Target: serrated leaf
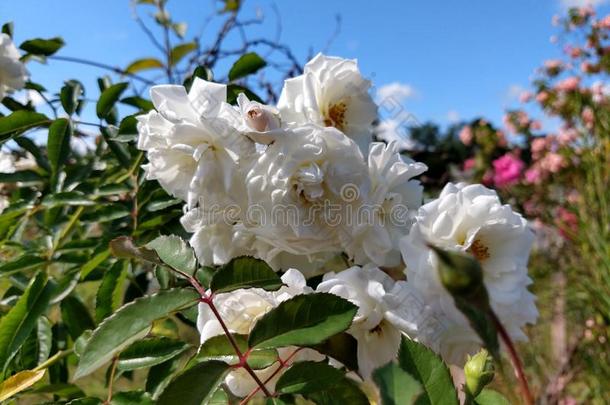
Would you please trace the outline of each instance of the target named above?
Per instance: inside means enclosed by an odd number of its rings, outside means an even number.
[[[191,52],[197,49],[197,44],[193,42],[186,43],[180,44],[174,47],[170,52],[170,66],[174,66],[180,62],[183,58]]]
[[[68,80],[60,90],[60,99],[62,106],[66,112],[70,115],[74,114],[78,107],[79,103],[79,99],[83,93],[83,89],[82,85],[79,81],[75,80]]]
[[[116,353],[122,350],[141,337],[149,330],[153,321],[168,315],[186,305],[196,303],[198,295],[195,291],[188,289],[174,289],[160,292],[156,294],[139,298],[125,305],[112,315],[104,320],[93,333],[87,344],[81,357],[74,378],[79,378],[89,374],[111,359]]]
[[[183,342],[163,337],[146,339],[135,342],[120,354],[117,368],[123,371],[149,367],[162,363],[177,356],[189,348],[189,345]]]
[[[476,405],[510,405],[510,401],[506,397],[500,393],[492,389],[484,388],[481,392],[475,399],[474,401]]]
[[[212,396],[224,378],[226,373],[230,371],[230,366],[224,362],[212,360],[207,362],[200,363],[188,369],[172,381],[163,392],[160,396],[157,403],[159,405],[200,405],[208,398]]]
[[[20,257],[15,260],[0,265],[0,277],[5,276],[12,274],[16,272],[21,272],[37,268],[46,263],[46,259],[36,256],[27,254]]]
[[[324,362],[305,361],[295,363],[282,374],[276,384],[276,391],[285,394],[306,394],[327,389],[340,381],[344,376],[344,372]]]
[[[119,99],[122,93],[125,91],[129,84],[125,82],[123,83],[119,83],[112,85],[104,90],[101,94],[96,105],[96,113],[99,119],[105,119],[108,115],[116,103]]]
[[[420,383],[413,377],[401,368],[395,362],[391,362],[386,365],[378,369],[373,372],[373,379],[380,391],[383,405],[390,405],[413,404],[422,391]]]
[[[266,62],[255,52],[251,52],[243,55],[234,63],[229,72],[228,76],[230,81],[233,81],[246,76],[254,73],[265,66],[266,66]]]
[[[315,294],[298,295],[281,303],[258,320],[251,332],[249,338],[249,345],[253,348],[271,348],[295,345],[300,346],[318,344],[332,336],[348,329],[357,311],[357,307],[350,302],[338,296],[326,293],[313,293]]]
[[[184,272],[192,276],[196,269],[196,261],[193,249],[183,240],[179,237],[175,235],[170,235],[168,236],[161,236],[148,243],[145,248],[154,250],[162,261],[170,267]]]
[[[47,276],[43,273],[39,273],[32,281],[13,307],[0,320],[0,377],[4,376],[9,363],[36,325],[37,320],[46,310],[54,289],[50,283],[47,283]]]
[[[141,71],[153,69],[158,68],[163,68],[164,66],[162,62],[155,58],[144,58],[133,61],[124,71],[131,73],[136,73]]]
[[[281,279],[277,274],[265,261],[251,257],[244,256],[233,259],[214,273],[210,285],[210,289],[215,293],[223,293],[244,288],[260,288],[272,291],[278,290],[283,284]]]
[[[193,360],[193,362],[199,362],[213,360],[220,360],[232,365],[239,363],[239,359],[232,345],[226,335],[220,335],[210,338],[200,346],[197,356]],[[261,369],[269,367],[278,360],[279,355],[276,349],[265,349],[263,350],[252,350],[249,355],[247,362],[254,369]],[[246,352],[248,348],[247,339],[247,335],[233,334],[235,340],[242,353]]]
[[[47,151],[52,172],[52,184],[56,184],[60,172],[70,152],[70,139],[72,135],[72,126],[69,120],[61,118],[54,121],[49,128],[47,146]]]
[[[124,281],[127,275],[127,268],[129,264],[127,261],[120,261],[113,264],[113,266],[106,272],[105,272],[97,292],[96,297],[95,318],[98,323],[113,313],[120,306],[121,302]]]
[[[46,116],[46,115],[32,111],[24,110],[20,110],[13,112],[9,116],[0,117],[0,141],[1,141],[20,134],[30,129],[48,124],[52,121]]]
[[[5,400],[22,391],[30,387],[42,378],[47,370],[43,369],[38,371],[30,370],[21,371],[15,374],[0,384],[0,402]]]
[[[369,405],[370,403],[367,397],[353,380],[344,377],[340,382],[324,390],[318,391],[304,395],[307,399],[311,400],[318,405],[332,405],[339,404],[362,405]]]
[[[32,54],[37,55],[48,56],[52,55],[65,45],[65,43],[62,38],[58,37],[47,39],[37,38],[23,42],[20,46],[20,49]]]
[[[421,384],[425,394],[431,404],[459,404],[457,395],[449,369],[438,355],[422,344],[403,336],[398,357],[399,364],[402,369],[413,377]]]

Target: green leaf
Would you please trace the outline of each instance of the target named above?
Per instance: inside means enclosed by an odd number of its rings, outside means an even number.
[[[153,366],[164,362],[180,354],[190,347],[184,342],[163,337],[159,338],[153,338],[142,340],[135,342],[120,354],[118,364],[118,369],[124,371]]]
[[[188,304],[194,304],[199,296],[195,291],[188,289],[174,289],[160,292],[156,294],[139,298],[127,304],[102,322],[94,332],[88,342],[80,359],[74,378],[79,378],[89,374],[104,364],[116,354],[147,333],[153,321],[169,314]]]
[[[440,357],[430,349],[422,344],[405,337],[402,338],[398,359],[400,367],[406,372],[412,376],[421,384],[430,404],[459,404],[456,391],[449,370]]]
[[[410,375],[402,369],[395,362],[391,362],[386,365],[378,369],[373,372],[373,380],[379,388],[383,405],[390,405],[413,404],[422,391],[421,384]]]
[[[188,369],[171,382],[159,397],[158,401],[158,405],[200,405],[208,398],[212,396],[230,369],[229,365],[221,361],[212,360],[207,362],[200,363]]]
[[[186,242],[176,235],[171,235],[169,236],[160,236],[147,244],[145,248],[154,250],[162,261],[170,267],[184,272],[192,276],[196,269],[196,261],[194,253],[191,247],[186,244]]]
[[[260,288],[273,291],[277,290],[283,285],[281,279],[277,274],[265,261],[251,257],[244,256],[233,259],[214,273],[210,286],[211,290],[215,293],[223,293],[244,288]]]
[[[101,322],[104,319],[112,314],[119,307],[121,303],[124,281],[127,275],[127,270],[129,265],[129,261],[118,261],[106,272],[105,272],[97,292],[96,297],[95,317],[97,322]]]
[[[112,221],[118,219],[127,217],[131,215],[131,211],[128,207],[121,203],[117,203],[113,204],[106,204],[99,208],[94,211],[88,212],[80,217],[83,222],[98,222],[100,223]]]
[[[74,296],[68,296],[63,299],[60,306],[61,308],[62,319],[67,328],[69,333],[73,340],[76,340],[85,330],[94,328],[95,326],[94,322],[87,308],[79,299]]]
[[[11,173],[0,173],[0,183],[23,183],[27,185],[31,185],[44,182],[44,178],[38,173],[34,171],[30,170],[21,170]]]
[[[188,25],[186,23],[182,22],[180,23],[175,23],[171,25],[172,29],[176,35],[180,38],[184,38],[185,35],[187,30]]]
[[[475,405],[510,405],[510,401],[506,397],[500,393],[492,389],[484,388],[481,392],[475,399]]]
[[[145,388],[147,392],[151,393],[154,399],[157,399],[158,397],[171,381],[172,376],[178,365],[178,359],[174,358],[150,368],[146,380]]]
[[[120,392],[113,395],[110,405],[154,405],[154,402],[152,398],[149,393],[142,391],[127,391],[125,392]]]
[[[45,369],[36,371],[34,370],[26,370],[16,373],[0,384],[0,402],[4,401],[16,394],[30,387],[41,379],[42,379],[46,371]]]
[[[131,97],[127,97],[120,100],[121,103],[129,105],[139,109],[143,111],[148,111],[153,110],[154,106],[151,101],[137,96],[133,96]]]
[[[303,395],[308,399],[313,401],[318,405],[333,405],[338,404],[361,405],[369,405],[370,403],[366,395],[364,394],[353,380],[344,377],[340,382],[324,390],[318,391]]]
[[[1,30],[2,33],[6,34],[10,37],[12,38],[14,33],[14,26],[13,22],[8,22],[4,24],[3,23]]]
[[[83,280],[94,270],[110,256],[110,250],[104,250],[94,255],[89,261],[88,261],[83,265],[80,271],[80,279]]]
[[[144,58],[133,61],[124,71],[131,73],[136,73],[141,71],[153,69],[158,68],[163,68],[164,66],[162,62],[155,58]]]
[[[72,127],[70,121],[63,118],[61,118],[54,121],[49,128],[49,131],[47,145],[47,149],[52,172],[52,184],[56,183],[60,172],[70,152],[70,139],[72,135]]]
[[[38,345],[38,364],[40,364],[47,360],[50,354],[52,347],[53,340],[52,333],[52,327],[50,322],[45,316],[41,316],[37,322],[37,332],[36,330]]]
[[[340,381],[344,376],[344,372],[324,362],[305,361],[295,363],[282,374],[276,384],[276,391],[285,394],[306,394],[327,389]]]
[[[14,139],[15,142],[21,147],[31,153],[34,157],[38,166],[48,172],[52,171],[51,170],[49,163],[46,157],[42,153],[39,147],[30,139],[24,136],[22,136]]]
[[[135,259],[142,260],[163,266],[163,263],[155,251],[142,247],[137,247],[129,237],[121,236],[110,241],[109,248],[114,257],[126,259]]]
[[[213,81],[213,73],[208,67],[204,66],[197,66],[194,70],[192,74],[188,78],[184,80],[183,84],[187,91],[189,92],[195,79],[196,78],[200,78],[207,81]]]
[[[22,295],[8,313],[0,319],[0,378],[3,377],[9,363],[36,325],[38,319],[46,310],[53,292],[53,286],[47,282],[47,276],[43,273],[39,273],[32,281]]]
[[[320,353],[330,357],[339,361],[348,369],[354,371],[358,371],[357,352],[357,342],[354,337],[347,333],[341,333],[331,337],[323,342],[319,344],[312,346],[311,347]]]
[[[234,63],[229,72],[229,80],[232,81],[246,76],[254,73],[265,66],[266,66],[266,62],[255,52],[251,52],[243,55]]]
[[[0,141],[1,141],[20,134],[30,129],[48,124],[50,123],[50,119],[46,115],[32,111],[26,110],[18,110],[7,116],[0,117]]]
[[[116,103],[119,99],[122,93],[126,90],[129,85],[130,84],[125,82],[112,85],[104,90],[101,94],[98,100],[96,107],[96,112],[97,116],[101,119],[105,119],[108,115]]]
[[[213,360],[221,360],[231,365],[239,364],[239,359],[232,345],[225,334],[211,337],[203,343],[199,349],[197,356],[192,361],[197,362]],[[252,350],[249,355],[247,362],[254,369],[262,369],[271,366],[279,357],[277,350],[273,349],[266,349],[262,350]],[[246,352],[248,348],[247,339],[247,335],[233,334],[235,340],[242,353]]]
[[[174,66],[180,62],[183,58],[191,52],[197,49],[197,43],[193,42],[186,43],[180,44],[174,47],[170,52],[170,66]]]
[[[0,265],[0,277],[9,275],[18,272],[22,272],[33,269],[37,268],[46,263],[46,260],[40,257],[32,255],[26,254],[10,262]]]
[[[58,37],[47,39],[37,38],[23,42],[20,46],[21,49],[31,54],[44,56],[48,56],[52,55],[65,45],[65,43],[62,38]]]
[[[67,383],[55,383],[42,386],[33,390],[32,389],[32,393],[41,394],[52,394],[58,396],[62,398],[71,399],[83,397],[85,395],[83,391],[77,386],[73,384]]]
[[[52,208],[58,206],[88,206],[96,204],[81,192],[77,191],[70,191],[46,195],[42,200],[41,204],[47,208]]]
[[[79,81],[75,80],[68,80],[65,84],[60,91],[60,99],[62,106],[66,112],[70,115],[74,114],[78,107],[79,103],[79,99],[83,93],[83,89],[82,85]]]
[[[249,336],[249,345],[253,348],[271,348],[295,345],[300,346],[317,344],[336,334],[348,329],[357,311],[357,307],[349,301],[335,295],[326,293],[313,293],[315,294],[299,295],[282,303],[259,319]]]
[[[234,84],[229,84],[227,87],[227,103],[233,105],[237,105],[237,99],[239,94],[243,93],[247,96],[249,100],[258,102],[263,103],[263,101],[260,97],[250,90],[248,88]]]

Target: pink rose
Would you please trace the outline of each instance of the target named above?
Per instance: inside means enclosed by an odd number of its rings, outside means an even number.
[[[534,166],[531,167],[525,171],[524,178],[525,176],[525,181],[530,184],[539,184],[542,179],[542,176],[540,171],[538,167]]]
[[[513,184],[518,182],[525,164],[522,160],[512,154],[508,153],[492,162],[494,169],[493,181],[496,187],[502,187]]]
[[[549,93],[545,91],[542,91],[536,95],[536,101],[542,104],[543,103],[549,98]]]
[[[465,160],[463,164],[463,170],[465,171],[473,170],[476,164],[475,158],[470,158],[466,160]]]
[[[574,91],[578,89],[580,82],[580,78],[575,76],[571,76],[557,83],[555,87],[558,91],[562,91],[566,92],[570,91]]]
[[[610,29],[610,15],[607,15],[597,23],[597,27],[601,29]]]
[[[556,173],[560,171],[565,165],[565,161],[562,155],[555,153],[548,153],[540,162],[542,168],[547,171],[552,173]]]
[[[542,152],[546,150],[547,144],[547,140],[543,137],[537,137],[532,140],[531,145],[531,150],[532,154],[534,157],[539,156]]]
[[[459,134],[459,138],[465,146],[466,145],[470,145],[472,141],[473,135],[472,130],[470,126],[464,126],[461,130]]]

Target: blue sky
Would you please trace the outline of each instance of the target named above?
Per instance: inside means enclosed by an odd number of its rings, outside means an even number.
[[[555,32],[551,24],[551,17],[565,9],[565,3],[584,3],[577,0],[537,0],[387,1],[354,0],[350,1],[311,0],[307,1],[276,1],[283,29],[281,41],[289,45],[302,60],[312,48],[314,52],[324,49],[335,28],[335,15],[340,13],[342,21],[341,30],[327,53],[350,58],[357,58],[364,75],[372,79],[377,89],[392,83],[402,92],[404,107],[420,121],[432,120],[445,125],[459,119],[469,119],[482,115],[499,122],[505,107],[515,105],[519,89],[526,88],[535,69],[546,59],[558,56],[559,50],[548,40]],[[0,21],[15,21],[17,43],[32,37],[62,36],[68,45],[59,54],[95,60],[124,67],[137,57],[157,55],[132,18],[128,0],[64,0],[60,1],[24,0],[14,1],[0,0]],[[56,91],[64,80],[77,77],[82,79],[91,92],[95,93],[95,78],[103,72],[98,69],[51,61],[47,66],[31,62],[28,67],[35,81],[45,84],[51,90]],[[212,10],[212,0],[170,0],[168,7],[174,19],[189,23],[188,35],[199,31],[204,19]],[[246,0],[245,16],[262,13],[267,21],[263,33],[274,33],[276,19],[272,9],[272,2],[267,0]]]

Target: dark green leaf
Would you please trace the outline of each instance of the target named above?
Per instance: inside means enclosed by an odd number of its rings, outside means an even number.
[[[348,329],[357,311],[357,307],[350,302],[338,296],[326,293],[313,293],[315,294],[299,295],[281,303],[257,321],[249,337],[249,346],[255,348],[270,348],[294,345],[314,345],[320,343],[332,336]]]
[[[163,68],[164,66],[162,62],[155,58],[143,58],[133,61],[125,70],[126,72],[133,73],[137,73],[141,71],[159,68]]]
[[[246,256],[233,259],[214,273],[210,286],[211,290],[215,293],[222,293],[244,288],[260,288],[273,291],[279,289],[282,285],[282,280],[272,268],[262,260]]]
[[[19,257],[15,260],[0,265],[0,277],[5,276],[17,272],[22,272],[33,269],[37,268],[46,263],[46,260],[40,257],[32,255],[27,254]]]
[[[121,304],[124,281],[127,275],[128,261],[118,261],[106,272],[105,272],[97,292],[96,297],[95,317],[97,322],[100,322],[114,312]]]
[[[154,402],[152,398],[149,393],[142,391],[128,391],[126,392],[120,392],[113,395],[110,405],[154,405]]]
[[[95,204],[81,192],[75,191],[70,191],[68,192],[64,192],[46,195],[42,201],[42,205],[48,208],[59,206],[87,206]]]
[[[115,257],[127,259],[135,259],[142,260],[156,264],[162,265],[163,263],[155,251],[142,247],[137,247],[129,237],[122,236],[112,240],[109,244],[110,251]]]
[[[263,102],[261,98],[253,92],[247,88],[234,84],[229,84],[227,87],[227,103],[234,105],[238,104],[237,103],[237,98],[240,93],[244,93],[248,98],[248,99],[252,101]]]
[[[506,397],[500,393],[492,389],[484,388],[481,392],[475,399],[475,405],[510,405],[510,401]]]
[[[421,344],[403,336],[398,357],[400,367],[406,372],[415,378],[421,384],[430,404],[459,404],[456,391],[449,370],[440,357],[430,349]]]
[[[80,274],[80,279],[83,280],[94,270],[110,256],[110,250],[103,250],[95,255],[81,267]]]
[[[59,174],[70,152],[70,139],[72,135],[72,127],[70,121],[63,118],[61,118],[54,121],[49,128],[49,131],[47,145],[48,156],[52,171],[52,183],[56,184]]]
[[[285,394],[306,394],[327,389],[340,381],[344,376],[344,372],[323,362],[305,361],[295,363],[281,375],[276,384],[276,391]]]
[[[43,394],[51,394],[56,395],[62,398],[73,399],[82,397],[86,394],[77,386],[73,384],[67,383],[57,383],[42,386],[33,390],[32,393]]]
[[[76,80],[68,80],[65,84],[60,91],[60,99],[62,106],[67,113],[71,115],[76,111],[79,104],[79,99],[83,92],[83,88],[81,83]]]
[[[39,147],[30,139],[24,136],[22,136],[14,139],[15,142],[21,147],[31,153],[34,157],[38,166],[48,172],[52,171],[51,170],[49,163],[46,157],[42,153]]]
[[[129,84],[127,83],[119,83],[110,86],[103,91],[100,96],[97,103],[96,108],[96,112],[97,116],[101,119],[105,119],[108,115],[116,103],[119,99],[122,93],[125,91]]]
[[[198,362],[212,360],[221,360],[233,365],[239,363],[239,359],[235,351],[228,338],[224,334],[210,338],[200,346],[197,356],[192,360]],[[276,349],[266,349],[262,350],[253,350],[248,357],[248,364],[254,369],[262,369],[270,366],[277,361],[279,355]],[[247,351],[248,347],[246,335],[233,334],[233,337],[242,353]]]
[[[0,141],[1,141],[20,134],[30,129],[48,124],[50,123],[50,119],[44,114],[26,110],[20,110],[14,112],[7,116],[0,117]]]
[[[361,405],[369,405],[370,403],[366,395],[364,394],[353,380],[344,377],[340,382],[324,390],[303,395],[308,399],[313,401],[318,405],[333,405],[338,404]]]
[[[373,372],[373,379],[380,390],[382,402],[383,405],[390,405],[413,404],[422,391],[421,384],[394,362],[391,362],[386,365],[378,369]]]
[[[171,382],[159,397],[158,401],[158,405],[200,405],[208,398],[212,396],[228,371],[230,371],[230,366],[224,362],[212,360],[207,362],[200,363],[188,369]]]
[[[171,378],[177,367],[179,360],[174,358],[150,368],[146,380],[145,390],[151,394],[155,400],[160,394],[171,381]]]
[[[31,54],[45,56],[49,56],[57,52],[60,48],[64,46],[65,44],[62,38],[56,37],[48,39],[37,38],[23,42],[20,46],[21,49]]]
[[[153,338],[137,341],[122,352],[119,357],[118,370],[132,370],[140,368],[149,367],[162,363],[180,354],[188,349],[189,345],[183,342],[163,337],[158,338]]]
[[[61,309],[62,319],[67,328],[69,333],[73,340],[76,340],[85,330],[94,328],[95,326],[94,322],[87,308],[79,299],[74,296],[68,296],[61,301]]]
[[[266,66],[266,62],[257,54],[255,52],[251,52],[243,55],[237,60],[231,68],[229,72],[229,80],[232,81],[246,76],[254,73],[265,66]]]
[[[44,178],[38,173],[34,171],[30,170],[21,170],[11,173],[0,173],[0,183],[16,183],[18,182],[23,183],[26,185],[30,185],[44,182]]]
[[[52,334],[51,323],[45,316],[41,316],[37,322],[37,332],[36,330],[38,345],[38,364],[40,364],[47,360],[50,354],[52,346]]]
[[[192,248],[186,244],[186,242],[179,237],[174,235],[162,236],[158,237],[146,245],[146,248],[154,250],[162,261],[170,267],[184,272],[191,275],[195,272],[196,266],[196,260]]]
[[[150,328],[153,321],[163,317],[189,304],[194,304],[199,296],[195,291],[188,289],[175,289],[160,292],[154,295],[139,298],[122,307],[115,313],[103,321],[94,332],[88,342],[80,359],[74,378],[79,378],[87,375],[104,364],[116,354],[146,334]]]
[[[191,76],[184,80],[183,84],[187,91],[188,92],[191,88],[195,78],[200,78],[207,81],[213,81],[213,73],[207,66],[202,66],[196,67]]]
[[[81,220],[84,222],[98,222],[103,223],[130,216],[131,212],[128,207],[120,203],[116,203],[114,204],[108,204],[104,205],[100,208],[82,215]]]
[[[14,306],[9,312],[0,319],[0,377],[4,377],[8,365],[26,339],[35,327],[39,317],[46,311],[53,291],[53,286],[47,282],[47,276],[43,273],[39,273],[32,281]]]
[[[320,353],[339,361],[348,369],[354,371],[358,371],[357,352],[357,342],[354,337],[347,333],[341,333],[331,337],[323,342],[311,347]]]
[[[153,109],[154,107],[151,101],[137,96],[133,96],[131,97],[127,97],[120,100],[121,103],[129,105],[137,108],[143,111],[148,111]]]
[[[6,34],[10,37],[12,38],[14,33],[14,26],[13,22],[8,22],[4,24],[3,23],[1,30],[2,33]]]

